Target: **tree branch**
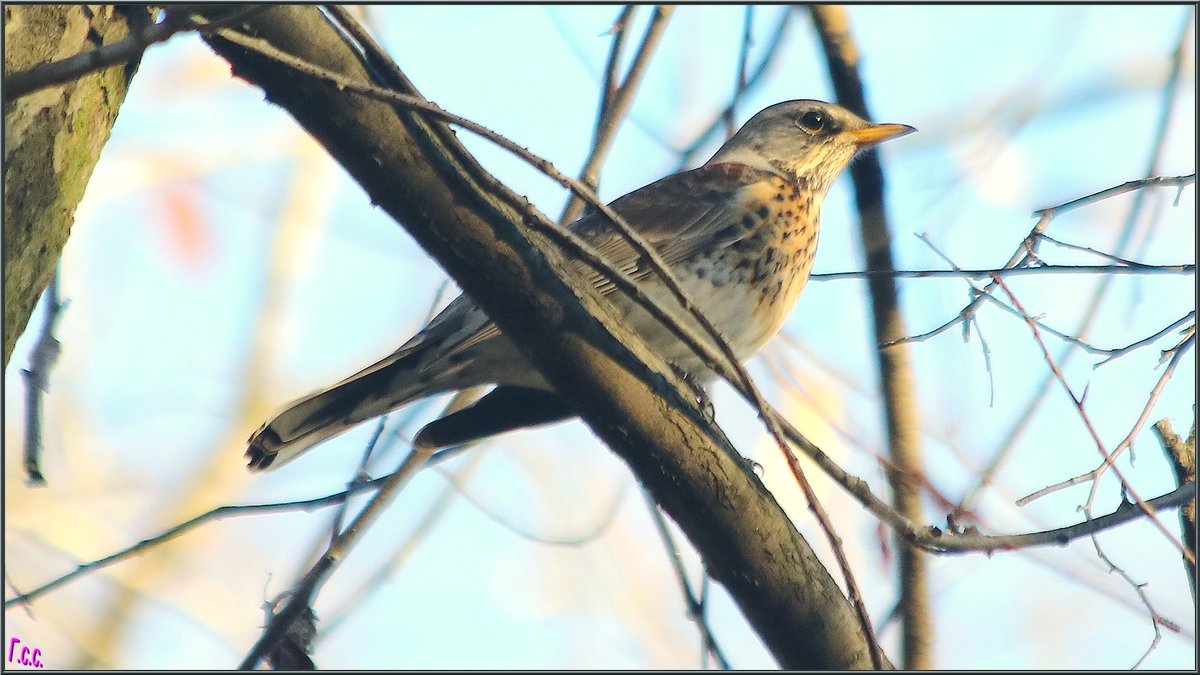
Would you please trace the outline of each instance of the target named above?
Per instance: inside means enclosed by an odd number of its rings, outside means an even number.
[[[661,360],[624,327],[608,319],[606,306],[576,280],[576,273],[540,232],[554,225],[486,173],[461,146],[445,126],[426,117],[360,96],[294,71],[220,36],[207,38],[215,50],[233,63],[235,72],[265,89],[269,99],[286,108],[360,183],[374,202],[402,223],[520,347],[590,425],[625,460],[702,553],[714,577],[727,588],[781,664],[790,667],[863,667],[870,663],[864,639],[844,596],[769,494],[743,464],[725,438],[688,395],[690,388]],[[380,68],[364,68],[359,57],[314,8],[275,7],[250,22],[252,36],[322,67],[366,82],[370,73],[410,96],[418,95],[405,79],[388,80]],[[540,220],[537,231],[527,225]]]
[[[621,121],[626,115],[647,69],[650,60],[674,11],[673,6],[657,6],[654,11],[642,41],[625,76],[618,85],[614,80],[621,46],[628,31],[628,9],[618,21],[619,31],[610,54],[595,132],[590,151],[581,171],[579,180],[594,191],[599,184],[599,171],[616,136]],[[565,224],[576,219],[583,210],[584,200],[573,192],[558,221]]]
[[[179,33],[193,30],[210,31],[242,21],[264,10],[264,6],[249,7],[212,20],[198,20],[193,17],[188,5],[176,5],[165,8],[166,16],[161,22],[147,25],[116,42],[78,53],[68,58],[41,64],[20,72],[5,75],[3,83],[3,94],[6,99],[20,97],[46,87],[71,81],[90,73],[110,66],[139,61],[145,49],[154,44],[165,41]]]
[[[66,303],[59,300],[58,289],[58,275],[56,271],[45,293],[45,314],[39,335],[34,347],[29,368],[21,371],[26,383],[26,393],[24,463],[28,483],[32,485],[45,485],[46,481],[40,470],[40,457],[42,446],[42,395],[48,391],[50,371],[57,360],[60,350],[60,344],[54,336],[55,326]]]
[[[916,405],[915,385],[908,349],[894,342],[907,334],[893,277],[887,275],[868,277],[877,360],[887,428],[890,463],[887,470],[895,507],[910,521],[922,521],[921,482],[915,478],[923,474],[920,449],[920,428]],[[901,594],[899,602],[903,618],[903,666],[907,669],[927,669],[932,667],[933,624],[925,567],[924,552],[897,537]],[[810,12],[823,47],[832,83],[839,103],[866,119],[870,119],[862,83],[858,73],[858,49],[850,32],[849,19],[844,7],[831,5],[813,5]],[[889,272],[895,269],[890,243],[891,239],[884,203],[884,179],[877,152],[872,151],[850,166],[860,223],[860,234],[867,270]]]
[[[1195,483],[1196,477],[1196,455],[1195,451],[1196,433],[1195,419],[1188,437],[1186,441],[1174,433],[1169,419],[1163,418],[1152,426],[1172,467],[1177,484]],[[1196,514],[1197,504],[1194,496],[1183,507],[1180,512],[1180,524],[1185,547],[1195,557],[1197,541],[1196,527],[1197,523]],[[1197,565],[1184,555],[1183,560],[1195,606],[1196,600]]]
[[[1132,502],[1123,502],[1114,512],[1103,516],[1087,519],[1077,524],[1039,532],[1005,535],[983,535],[972,529],[958,531],[952,526],[947,532],[937,528],[929,528],[913,540],[928,550],[941,553],[991,552],[1007,550],[1014,550],[1047,545],[1063,546],[1077,539],[1088,537],[1117,526],[1147,517],[1146,513]],[[1196,483],[1193,481],[1182,485],[1170,493],[1145,501],[1154,511],[1158,512],[1181,507],[1196,497]]]

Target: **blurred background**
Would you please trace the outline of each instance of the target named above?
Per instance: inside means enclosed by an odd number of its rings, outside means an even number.
[[[43,469],[48,486],[28,487],[22,469],[23,379],[44,306],[34,314],[5,374],[5,597],[33,588],[218,506],[308,499],[338,492],[353,476],[376,424],[364,424],[274,473],[250,475],[242,458],[246,437],[283,403],[354,372],[396,348],[457,293],[440,268],[346,176],[291,119],[239,79],[192,34],[148,50],[79,211],[60,269],[62,351],[45,400]],[[323,587],[314,606],[321,630],[313,658],[322,668],[700,668],[701,641],[641,491],[626,467],[578,421],[496,438],[418,476]],[[897,265],[904,269],[946,269],[948,265],[918,234],[961,268],[1001,268],[1034,225],[1030,213],[1142,177],[1195,172],[1195,32],[1192,6],[1071,6],[849,7],[872,118],[920,129],[881,150]],[[5,640],[38,647],[50,668],[231,668],[259,637],[264,601],[289,587],[329,539],[337,508],[218,519],[5,613]],[[936,667],[946,669],[1129,668],[1156,640],[1151,611],[1175,624],[1141,663],[1147,668],[1195,668],[1195,609],[1177,549],[1154,525],[1141,520],[1097,536],[1104,552],[1146,595],[1108,567],[1087,538],[1065,547],[930,557]],[[966,498],[966,522],[990,534],[1036,531],[1080,522],[1089,484],[1062,490],[1018,508],[1016,499],[1096,468],[1101,456],[1069,397],[1055,381],[1025,322],[985,302],[968,341],[958,327],[911,345],[921,412],[928,524],[938,524]],[[425,96],[576,174],[589,150],[617,6],[374,6],[356,11]],[[746,72],[769,63],[733,109],[735,127],[769,104],[792,98],[833,99],[822,52],[806,9],[684,6],[672,15],[601,175],[599,193],[606,201],[710,156],[726,135],[724,123],[705,136],[737,91],[744,34],[750,33]],[[749,366],[769,399],[841,464],[886,496],[884,429],[865,282],[814,278],[779,336]],[[1119,348],[1161,331],[1196,308],[1194,274],[1009,276],[1007,283],[1029,314],[1100,349]],[[1195,263],[1195,188],[1130,193],[1063,215],[1047,231],[1058,240],[1154,265]],[[1133,430],[1165,368],[1159,356],[1181,340],[1178,329],[1097,368],[1105,356],[1074,349],[1061,368],[1110,451]],[[808,471],[842,538],[886,651],[897,653],[895,556],[888,530],[812,467]],[[1185,436],[1195,414],[1195,352],[1185,355],[1117,466],[1144,499],[1174,490],[1173,474],[1148,424],[1165,417]],[[832,570],[827,544],[778,454],[747,405],[722,385],[713,394],[718,420],[742,453],[763,465],[763,480]],[[863,269],[849,180],[841,179],[825,202],[817,274]],[[907,329],[915,336],[949,321],[971,300],[963,277],[900,280]],[[482,138],[458,132],[483,165],[553,218],[568,199],[562,188]],[[721,587],[711,586],[707,616],[717,641],[734,668],[772,668],[772,659]],[[382,476],[400,461],[408,437],[446,403],[440,398],[392,414],[368,472]],[[1045,243],[1040,254],[1051,264],[1106,264],[1103,258]],[[1096,516],[1119,506],[1121,487],[1108,471],[1094,497]],[[653,10],[643,6],[633,14],[627,64]],[[673,527],[694,589],[702,566]],[[1052,356],[1061,359],[1069,343],[1042,333]],[[1182,73],[1168,89],[1173,53],[1183,48]],[[1178,532],[1172,511],[1161,522]]]

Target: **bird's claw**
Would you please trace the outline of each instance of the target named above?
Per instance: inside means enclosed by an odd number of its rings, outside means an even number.
[[[715,418],[715,408],[711,399],[707,391],[697,378],[690,372],[671,362],[670,364],[675,373],[691,388],[695,401],[700,407],[706,416],[707,419],[711,420]]]

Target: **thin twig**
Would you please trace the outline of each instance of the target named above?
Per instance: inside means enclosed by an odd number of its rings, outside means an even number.
[[[1161,643],[1162,635],[1159,625],[1165,625],[1175,632],[1179,632],[1180,628],[1157,612],[1145,591],[1145,584],[1138,583],[1122,568],[1116,565],[1109,557],[1101,546],[1098,537],[1094,534],[1090,536],[1097,557],[1106,565],[1108,573],[1116,573],[1132,588],[1145,608],[1149,613],[1154,634],[1151,642],[1138,660],[1132,665],[1131,669],[1137,670],[1143,662],[1149,655]],[[1089,507],[1085,512],[1088,517],[1092,515]]]
[[[1167,186],[1181,188],[1195,182],[1195,173],[1186,176],[1156,177],[1133,181],[1055,206],[1038,210],[1034,214],[1039,220],[1007,263],[1000,269],[987,271],[985,276],[1029,274],[1033,273],[1067,271],[1108,274],[1132,273],[1136,270],[1152,273],[1144,264],[1135,263],[1131,266],[1065,266],[1041,264],[1029,267],[1036,259],[1028,253],[1036,248],[1036,242],[1044,238],[1044,233],[1050,222],[1058,215],[1121,194],[1150,187]],[[923,341],[936,336],[971,317],[983,299],[978,296],[952,319],[932,330],[921,334],[902,338],[886,345]],[[931,270],[927,272],[910,272],[905,274],[913,276],[956,276],[952,272]],[[1195,264],[1174,266],[1173,273],[1195,273]],[[813,274],[811,279],[830,279],[862,273],[839,273],[835,275]],[[984,276],[984,270],[972,270],[964,273],[970,276]],[[995,285],[990,283],[980,294],[991,293]]]
[[[448,476],[449,482],[432,502],[389,559],[355,589],[344,601],[331,611],[327,611],[318,641],[331,634],[367,600],[371,598],[378,587],[392,577],[411,557],[445,515],[459,494],[459,482],[466,479],[476,470],[485,454],[475,453],[457,475]]]
[[[994,406],[995,398],[995,379],[990,356],[990,349],[980,327],[976,314],[971,314],[963,324],[963,342],[969,341],[970,331],[973,327],[979,337],[989,385],[989,407]],[[961,272],[961,268],[947,255],[936,246],[925,233],[919,233],[915,236],[937,255],[943,259],[955,272]],[[977,297],[980,292],[975,285],[968,282],[972,293]],[[988,295],[984,297],[992,297]]]
[[[140,554],[152,547],[178,537],[203,524],[228,517],[298,511],[310,511],[343,503],[349,496],[377,488],[385,481],[381,478],[327,496],[303,500],[258,504],[236,505],[226,505],[214,508],[133,545],[109,555],[77,566],[74,570],[26,592],[5,600],[4,605],[6,609],[19,604],[28,604],[45,594],[89,572],[105,568]]]
[[[90,50],[78,53],[68,58],[38,65],[25,71],[5,75],[3,79],[3,93],[5,100],[19,97],[46,87],[67,82],[104,68],[137,60],[149,46],[169,39],[178,33],[195,30],[202,33],[209,32],[244,21],[267,9],[270,5],[262,5],[239,9],[228,16],[208,21],[192,16],[191,8],[187,4],[165,8],[166,15],[162,22],[151,24],[119,41]]]
[[[558,537],[552,537],[541,535],[520,527],[489,508],[460,486],[457,480],[440,467],[433,467],[436,473],[440,474],[449,482],[449,487],[481,514],[517,536],[536,543],[559,547],[578,547],[595,540],[607,531],[615,520],[624,499],[625,487],[624,483],[599,520],[580,533]]]
[[[1032,217],[1040,218],[1047,215],[1054,217],[1098,202],[1113,197],[1137,190],[1153,187],[1172,187],[1182,190],[1183,187],[1194,184],[1196,180],[1196,173],[1170,177],[1160,176],[1131,181],[1052,207],[1037,210],[1033,212]]]
[[[1091,354],[1108,356],[1108,358],[1093,364],[1093,370],[1119,357],[1127,354],[1138,348],[1151,344],[1194,317],[1194,311],[1148,337],[1122,347],[1109,349],[1097,347],[1072,335],[1056,329],[1039,319],[1033,318],[1040,329],[1063,341],[1075,346]],[[1020,312],[992,294],[986,294],[981,296],[1000,309],[1023,320],[1027,319]]]
[[[1095,483],[1111,464],[1117,451],[1131,441],[1143,424],[1166,382],[1172,375],[1181,358],[1195,343],[1195,330],[1193,326],[1180,343],[1173,348],[1164,351],[1164,356],[1170,354],[1168,366],[1152,391],[1149,399],[1133,430],[1112,454],[1107,454],[1103,462],[1095,468],[1085,473],[1052,485],[1046,486],[1016,501],[1016,505],[1021,506],[1058,491],[1083,483],[1090,482]],[[1094,486],[1088,501],[1089,507],[1095,496]]]
[[[1163,390],[1175,371],[1184,354],[1196,344],[1196,327],[1194,323],[1185,333],[1184,337],[1175,347],[1164,351],[1164,356],[1171,354],[1168,364],[1149,395],[1142,411],[1128,434],[1113,450],[1108,459],[1105,460],[1105,465],[1111,464],[1121,452],[1127,449],[1131,450],[1134,439],[1140,433]]]
[[[1096,368],[1144,346],[1151,344],[1188,321],[1196,321],[1196,311],[1192,310],[1188,314],[1157,332],[1147,337],[1122,347],[1106,350],[1091,348],[1092,353],[1109,354],[1108,358],[1096,364]]]
[[[1109,260],[1120,265],[1135,267],[1142,265],[1141,263],[1114,255],[1094,248],[1062,241],[1043,233],[1038,236],[1043,240],[1065,249],[1086,253]]]
[[[674,574],[683,594],[688,616],[696,625],[701,635],[703,654],[712,656],[722,670],[730,670],[731,668],[713,634],[706,617],[706,603],[701,599],[697,599],[691,589],[679,550],[670,534],[666,521],[650,493],[643,488],[642,492],[656,529],[667,552]],[[702,578],[707,580],[707,574]]]
[[[733,136],[736,131],[736,124],[735,119],[736,107],[740,102],[745,93],[747,84],[747,68],[749,52],[753,41],[753,27],[754,5],[746,5],[744,9],[743,28],[738,60],[734,93],[724,113],[725,135],[727,140]]]
[[[601,98],[597,120],[597,135],[599,135],[601,124],[608,115],[612,105],[612,100],[618,87],[619,76],[620,56],[629,33],[629,25],[637,9],[637,5],[629,4],[624,6],[609,32],[614,36],[606,63],[601,90]]]
[[[388,413],[378,418],[375,430],[365,447],[362,457],[354,475],[348,483],[348,488],[370,479],[367,467],[375,452],[390,417]],[[422,326],[427,324],[435,317],[444,294],[449,286],[449,279],[445,279],[438,287],[422,322]],[[336,537],[340,530],[348,504],[344,502],[334,516],[331,537]],[[443,412],[443,416],[454,410],[470,395],[466,392],[459,392],[447,405]],[[393,435],[383,444],[383,449],[388,448],[397,436]],[[410,407],[410,414],[407,419],[402,421],[401,426],[412,420],[414,409]]]
[[[970,278],[968,279],[1051,274],[1096,274],[1103,275],[1126,274],[1196,274],[1196,265],[1192,263],[1157,265],[1129,261],[1126,265],[1070,265],[1040,264],[1030,267],[1006,268],[902,270],[870,270],[811,274],[811,280],[826,281],[851,279],[908,278]],[[921,341],[933,337],[936,333],[907,337],[894,341],[888,345]],[[960,322],[972,314],[965,309],[950,325]],[[944,331],[946,327],[942,327],[939,331]],[[981,290],[979,294],[987,293]]]
[[[581,171],[579,180],[594,191],[598,188],[600,168],[611,148],[621,121],[627,114],[653,54],[660,41],[668,20],[675,10],[670,6],[659,6],[655,9],[637,52],[620,85],[613,85],[621,45],[627,33],[625,23],[634,6],[629,4],[618,20],[619,32],[615,38],[609,59],[595,133],[589,154]],[[583,210],[584,200],[573,192],[558,222],[565,223],[575,220]]]
[[[24,439],[24,466],[27,484],[41,486],[47,484],[40,468],[40,459],[42,447],[42,395],[48,392],[50,373],[60,353],[60,344],[54,336],[55,326],[67,303],[58,301],[58,272],[56,268],[45,293],[46,308],[41,329],[31,355],[29,368],[21,371],[25,381],[26,401]]]
[[[293,585],[282,609],[272,617],[261,636],[239,665],[239,669],[252,669],[279,644],[294,621],[309,608],[311,599],[319,586],[344,558],[371,524],[424,464],[432,453],[430,448],[415,447],[397,470],[382,481],[377,492],[352,521],[327,548],[324,554],[297,583]]]
[[[916,403],[915,380],[909,350],[902,345],[883,346],[907,334],[894,279],[886,277],[869,278],[867,283],[876,359],[890,467],[886,470],[895,508],[911,520],[922,520],[922,488],[914,478],[922,474],[920,419]],[[907,669],[926,669],[932,667],[933,622],[924,552],[897,538],[899,590],[903,610],[901,666]],[[844,6],[813,5],[808,8],[825,57],[825,62],[838,103],[865,119],[872,119],[866,104],[865,86],[859,72],[860,50],[850,30],[849,14]],[[884,175],[876,152],[870,150],[848,168],[853,186],[865,267],[869,270],[895,270],[892,242],[884,196]],[[882,653],[873,635],[869,637],[877,669],[882,667]],[[865,631],[871,631],[865,605],[859,610]]]
[[[383,414],[377,421],[375,430],[365,446],[363,454],[353,476],[347,483],[347,488],[351,489],[360,484],[370,480],[366,468],[382,435],[385,428],[388,416]],[[331,521],[330,544],[334,541],[342,530],[345,515],[349,505],[348,501],[344,501],[335,512]]]
[[[1111,463],[1110,456],[1085,410],[1082,400],[1076,396],[1063,375],[1059,366],[1053,359],[1041,338],[1038,327],[1002,279],[997,277],[996,281],[1004,291],[1017,309],[1024,315],[1044,358],[1054,377],[1064,389],[1074,405],[1088,432],[1105,462],[1102,466],[1110,467],[1118,479],[1124,492],[1142,510],[1155,526],[1185,557],[1192,556],[1190,560],[1195,561],[1194,555],[1185,548],[1178,538],[1172,535],[1158,517],[1154,509],[1143,500],[1116,466]],[[1092,501],[1090,497],[1086,508],[1090,510]]]
[[[933,552],[953,554],[1020,550],[1047,545],[1064,546],[1074,541],[1144,518],[1146,514],[1129,502],[1122,502],[1112,513],[1098,517],[1088,517],[1076,524],[1037,532],[1003,535],[983,535],[971,528],[961,532],[953,528],[945,530],[932,528],[922,533],[916,540],[918,544]],[[1194,481],[1182,485],[1171,492],[1149,500],[1145,502],[1158,512],[1181,507],[1196,496],[1196,485]]]
[[[6,568],[4,572],[4,581],[6,586],[18,597],[24,596],[24,594],[11,579]],[[28,603],[23,603],[20,605],[29,619],[36,619]]]
[[[742,90],[743,96],[751,91],[762,81],[780,53],[784,38],[796,8],[792,6],[781,6],[779,14],[779,18],[761,60],[746,80]],[[691,164],[696,155],[724,126],[725,121],[732,113],[738,101],[734,100],[715,115],[711,122],[705,128],[691,143],[679,152],[680,160],[678,168],[682,169]]]
[[[1164,84],[1159,114],[1144,173],[1151,182],[1159,172],[1159,161],[1165,146],[1175,96],[1182,81],[1184,55],[1193,41],[1188,38],[1195,13],[1189,11],[1180,27],[1168,75]],[[1013,419],[1018,420],[995,451],[974,485],[963,497],[958,512],[972,509],[974,501],[1007,459],[1044,397],[1053,386],[1053,376],[1047,375],[1038,385],[1024,407]],[[1090,204],[1113,195],[1106,190],[1047,210],[1041,210],[1037,223],[1023,245],[1029,250],[1023,258],[1032,259],[1040,238],[1055,215],[1079,206],[1087,199]],[[1115,246],[1118,255],[1123,254],[1128,246],[1142,210],[1147,191],[1137,187],[1149,187],[1151,183],[1134,187],[1135,195],[1127,213]],[[1110,277],[1103,277],[1099,283],[1073,335],[1082,340],[1097,316],[1110,282]],[[1060,355],[1059,362],[1065,364],[1077,353],[1068,346]],[[994,286],[993,282],[985,292],[990,292]]]

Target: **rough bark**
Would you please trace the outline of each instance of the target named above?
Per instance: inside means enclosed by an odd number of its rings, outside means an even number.
[[[1177,486],[1196,481],[1196,425],[1195,420],[1186,440],[1175,434],[1169,419],[1163,418],[1153,425],[1153,430],[1160,440],[1168,461],[1172,467]],[[1179,515],[1182,539],[1187,550],[1195,554],[1197,537],[1196,500],[1192,499],[1181,508]],[[1197,567],[1184,556],[1183,563],[1188,577],[1194,606],[1196,602]]]
[[[22,333],[37,302],[50,280],[73,223],[74,213],[115,120],[137,62],[102,69],[65,84],[51,86],[4,102],[4,189],[3,224],[4,290],[3,356],[6,367],[17,338]],[[4,73],[8,75],[117,41],[150,22],[145,6],[130,6],[119,9],[111,5],[4,5],[5,38]]]
[[[870,667],[868,648],[850,604],[776,502],[739,457],[714,422],[697,405],[689,385],[627,329],[610,319],[606,302],[580,283],[559,252],[526,223],[545,218],[481,169],[445,126],[309,78],[218,36],[208,38],[212,48],[232,63],[236,74],[263,88],[269,100],[285,108],[359,182],[373,202],[399,221],[516,342],[597,433],[625,461],[697,547],[715,579],[724,584],[780,664],[789,668],[845,669]],[[251,21],[244,31],[304,60],[363,82],[369,77],[353,51],[314,7],[277,7]]]

